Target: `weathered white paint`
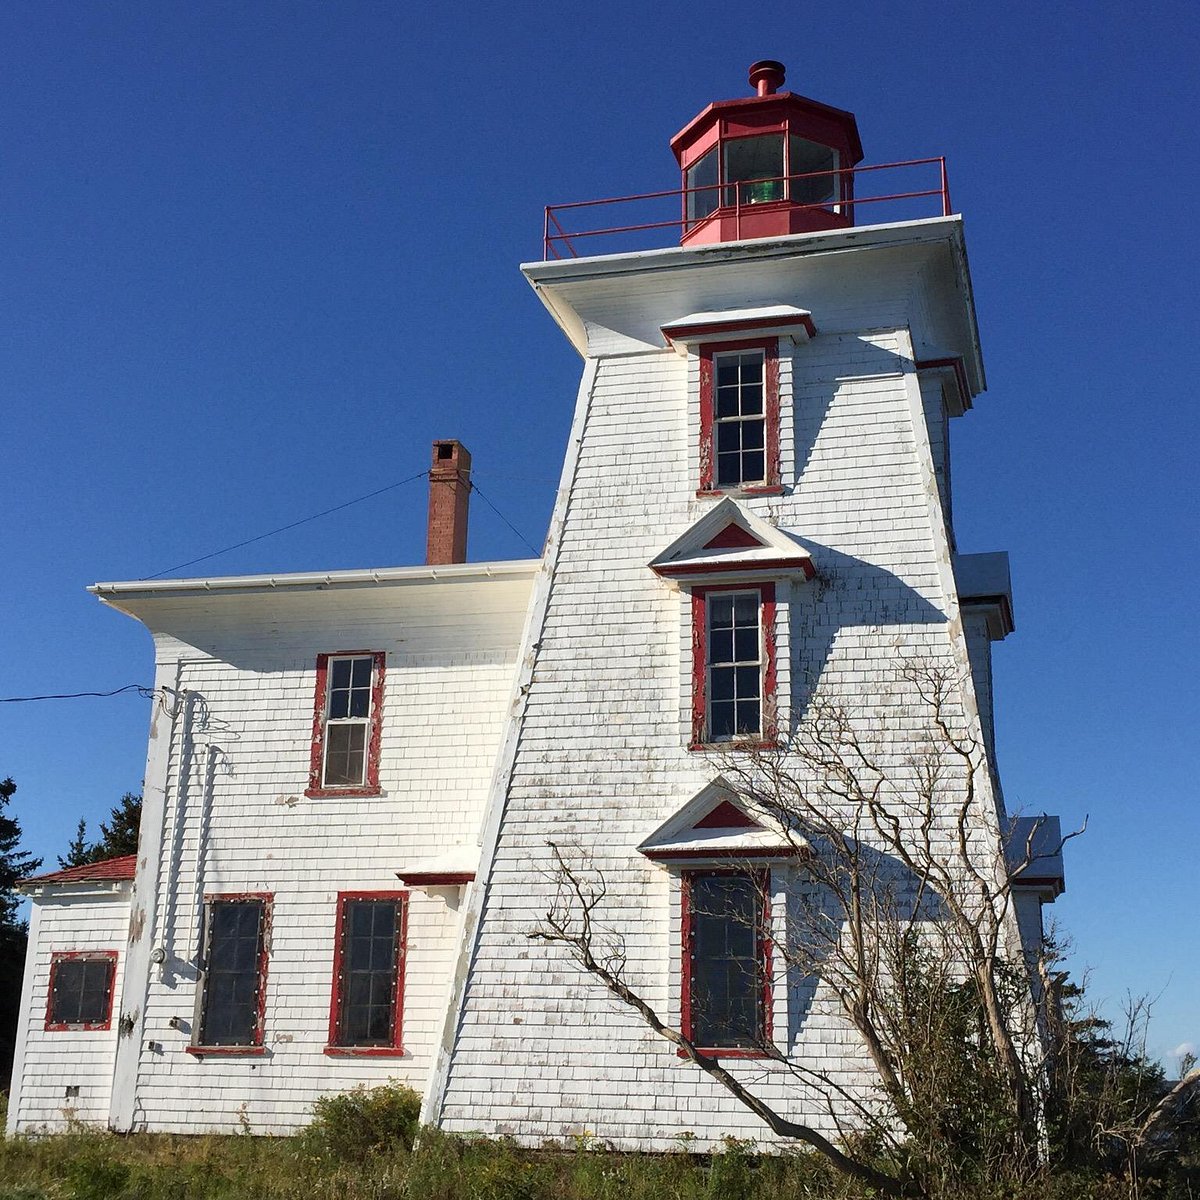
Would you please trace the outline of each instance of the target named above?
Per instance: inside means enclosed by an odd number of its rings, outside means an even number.
[[[779,594],[781,711],[801,712],[813,686],[894,734],[890,754],[902,760],[925,717],[896,666],[903,655],[945,666],[955,680],[955,718],[980,734],[969,653],[959,615],[946,513],[915,360],[914,337],[965,356],[981,380],[957,222],[948,221],[881,236],[807,239],[538,265],[526,271],[596,375],[575,416],[582,433],[574,485],[555,511],[562,533],[496,842],[479,897],[481,917],[440,1110],[429,1107],[447,1129],[512,1135],[532,1142],[581,1130],[623,1146],[668,1149],[689,1132],[708,1145],[725,1136],[762,1137],[759,1123],[562,955],[527,939],[552,898],[550,839],[602,872],[610,893],[606,918],[624,938],[629,979],[670,1022],[679,1020],[679,871],[647,863],[637,846],[715,776],[718,766],[688,748],[691,666],[687,592],[657,579],[646,564],[720,501],[697,497],[698,377],[695,360],[662,348],[655,330],[682,311],[718,311],[753,304],[792,304],[812,311],[819,335],[806,345],[780,345],[782,497],[739,497],[739,504],[805,545],[818,569],[819,588],[794,582]],[[846,1089],[866,1085],[862,1050],[827,989],[784,978],[777,983],[775,1036],[801,1066],[826,1067]],[[735,1065],[769,1101],[832,1131],[829,1116],[770,1065]],[[980,810],[981,853],[999,855],[999,833],[990,803]],[[789,870],[773,870],[777,921],[784,921]]]
[[[117,1036],[116,999],[120,994],[126,961],[125,948],[130,912],[130,887],[128,883],[45,886],[34,891],[17,1044],[7,1123],[7,1132],[61,1131],[76,1125],[107,1125]],[[45,1028],[52,954],[56,952],[102,951],[119,951],[114,980],[113,1022],[108,1030],[49,1030]],[[68,1095],[68,1089],[77,1089],[77,1095]]]
[[[720,763],[687,748],[692,733],[690,594],[649,566],[726,501],[699,496],[699,355],[664,347],[660,327],[680,314],[811,310],[819,334],[809,342],[780,339],[780,495],[736,497],[746,524],[816,565],[816,580],[791,571],[776,584],[779,719],[798,720],[816,689],[893,735],[885,753],[906,761],[924,717],[896,665],[905,655],[945,666],[955,679],[954,718],[991,748],[992,705],[987,616],[961,610],[955,577],[946,400],[936,372],[922,379],[916,361],[961,354],[973,391],[984,385],[960,221],[944,220],[529,266],[525,274],[586,360],[544,558],[529,562],[96,585],[102,600],[144,622],[154,635],[158,697],[151,722],[141,848],[130,908],[117,921],[126,970],[118,1038],[94,1042],[96,1079],[110,1071],[111,1091],[89,1084],[86,1118],[127,1130],[287,1132],[304,1122],[317,1096],[395,1078],[425,1090],[424,1118],[454,1130],[508,1133],[530,1142],[583,1130],[627,1147],[670,1149],[687,1132],[707,1143],[763,1132],[747,1114],[564,959],[527,939],[550,899],[548,840],[583,854],[606,875],[633,982],[670,1021],[679,1019],[680,868],[650,862],[640,849],[717,779]],[[337,891],[402,889],[395,872],[479,861],[475,884],[410,889],[402,1057],[326,1056]],[[197,1011],[196,952],[205,893],[272,892],[274,899],[263,1056],[196,1058],[186,1052]],[[380,797],[306,797],[317,653],[362,649],[387,653]],[[781,975],[775,987],[775,1040],[801,1066],[826,1067],[849,1090],[865,1084],[861,1051],[827,989]],[[54,1097],[30,1090],[43,1045],[29,1025],[53,936],[113,919],[97,898],[46,917],[36,904],[14,1128],[51,1121]],[[735,1068],[782,1109],[828,1127],[828,1119],[773,1068],[744,1063]],[[806,884],[793,867],[772,867],[773,915],[781,933]],[[999,792],[979,816],[981,854],[999,848]]]

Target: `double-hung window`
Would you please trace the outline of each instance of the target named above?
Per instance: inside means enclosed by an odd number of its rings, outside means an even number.
[[[197,1036],[191,1050],[196,1053],[217,1051],[252,1052],[263,1043],[271,906],[270,894],[214,896],[207,899],[202,956],[202,985]]]
[[[771,739],[774,723],[775,661],[774,638],[775,600],[773,583],[750,586],[714,586],[693,588],[693,743],[697,745],[734,742],[762,742]]]
[[[338,915],[335,946],[333,992],[327,1053],[374,1054],[401,1054],[403,977],[406,920],[405,893],[343,893],[338,896]]]
[[[385,655],[381,652],[357,651],[318,656],[309,795],[373,795],[379,793],[379,756]]]
[[[780,483],[779,446],[778,341],[774,339],[767,342],[742,342],[703,346],[700,351],[700,492],[705,493],[734,491],[751,493],[778,489]]]
[[[684,1034],[699,1048],[747,1053],[764,1052],[771,1037],[771,953],[768,871],[753,870],[713,870],[685,872],[682,883],[683,966],[681,1023]]]
[[[46,1030],[62,1031],[71,1030],[105,1030],[110,1027],[117,957],[117,951],[88,951],[84,952],[56,952],[52,953],[45,1025]]]

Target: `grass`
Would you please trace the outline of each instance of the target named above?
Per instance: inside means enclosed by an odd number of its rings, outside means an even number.
[[[769,1200],[862,1200],[863,1194],[810,1155],[755,1156],[752,1144],[729,1140],[723,1153],[704,1157],[685,1152],[662,1155],[616,1154],[583,1139],[535,1150],[522,1149],[511,1142],[460,1138],[425,1129],[415,1147],[416,1096],[405,1088],[354,1092],[317,1103],[313,1125],[296,1137],[121,1135],[86,1129],[46,1137],[0,1140],[0,1200]],[[1107,1200],[1117,1194],[1083,1184],[1029,1193],[1041,1200]]]

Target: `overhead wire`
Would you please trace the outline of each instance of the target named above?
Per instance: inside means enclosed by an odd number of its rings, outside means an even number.
[[[410,483],[429,474],[429,470],[424,470],[411,476],[340,504],[229,546],[175,565],[153,574],[141,578],[147,580],[157,579],[170,573],[225,554],[287,531],[358,504]]]
[[[0,703],[10,703],[83,698],[102,698],[115,696],[130,691],[136,691],[145,698],[151,698],[155,693],[153,688],[134,683],[109,691],[95,691],[0,698]]]
[[[472,491],[477,493],[500,519],[531,551],[535,557],[540,557],[541,551],[537,548],[512,524],[479,487],[477,483],[472,481],[470,486]]]

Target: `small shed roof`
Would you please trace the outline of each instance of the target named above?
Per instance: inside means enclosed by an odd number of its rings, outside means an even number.
[[[133,881],[135,873],[137,855],[128,855],[103,860],[93,863],[64,869],[27,878],[19,881],[20,886],[123,881]]]

